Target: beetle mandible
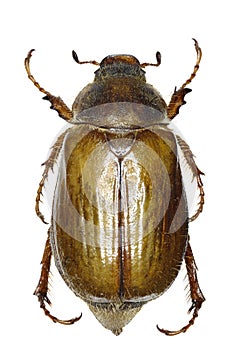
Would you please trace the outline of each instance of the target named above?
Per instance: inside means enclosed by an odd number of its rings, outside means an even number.
[[[170,122],[179,112],[180,107],[185,104],[184,96],[192,90],[187,87],[195,77],[201,59],[202,53],[197,41],[194,39],[197,58],[192,74],[179,89],[175,89],[168,106],[157,90],[146,83],[144,67],[149,66],[160,66],[162,56],[157,52],[156,57],[157,63],[141,63],[132,55],[113,55],[105,57],[100,64],[95,61],[79,61],[77,54],[72,52],[74,60],[79,64],[90,63],[98,66],[93,83],[88,84],[77,96],[70,111],[60,97],[56,97],[40,86],[31,73],[29,65],[33,50],[29,52],[25,60],[25,67],[29,78],[51,104],[51,108],[57,111],[60,117],[66,120],[70,125],[57,139],[47,160],[37,193],[35,210],[39,218],[45,223],[45,219],[39,208],[42,192],[49,173],[58,161],[59,167],[53,199],[51,222],[43,255],[41,274],[35,293],[44,312],[52,321],[67,325],[75,323],[81,316],[68,320],[61,320],[51,314],[47,307],[50,302],[48,295],[48,283],[52,254],[58,270],[66,283],[73,292],[87,303],[90,309],[102,325],[118,336],[124,326],[129,323],[145,303],[162,295],[173,282],[178,274],[182,261],[185,261],[192,303],[189,312],[194,311],[188,324],[176,331],[171,331],[157,327],[159,331],[168,335],[175,335],[186,331],[194,322],[205,299],[198,283],[195,262],[189,241],[188,222],[196,219],[203,209],[204,195],[201,172],[195,163],[192,152],[184,140],[173,131]],[[179,148],[196,182],[199,193],[199,201],[196,213],[189,218],[187,201],[178,150]]]

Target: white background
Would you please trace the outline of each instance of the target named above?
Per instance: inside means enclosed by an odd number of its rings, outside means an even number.
[[[0,57],[1,109],[1,183],[1,252],[0,256],[1,278],[1,303],[0,310],[1,348],[8,349],[113,349],[146,348],[181,349],[232,348],[241,350],[241,225],[241,78],[241,1],[169,1],[73,1],[30,0],[2,2],[0,11],[1,53]],[[185,296],[184,269],[167,293],[156,301],[147,304],[117,338],[98,323],[85,304],[74,296],[59,279],[54,280],[51,295],[54,313],[61,318],[71,318],[83,312],[82,320],[72,326],[64,326],[52,323],[39,308],[36,298],[32,294],[39,278],[40,262],[46,236],[47,227],[35,216],[34,207],[35,195],[42,171],[40,165],[46,158],[50,144],[64,123],[50,107],[49,103],[41,99],[42,95],[29,81],[24,70],[23,61],[29,49],[36,48],[32,61],[32,70],[37,79],[47,90],[62,97],[69,106],[81,88],[93,79],[94,65],[79,66],[72,59],[70,50],[75,49],[81,60],[95,59],[99,61],[107,55],[115,53],[127,53],[135,55],[141,62],[155,61],[155,53],[158,49],[162,54],[162,65],[158,68],[147,67],[147,80],[155,86],[168,101],[175,85],[180,86],[190,74],[195,61],[195,53],[192,37],[197,38],[203,50],[201,68],[191,86],[193,92],[186,97],[187,104],[181,110],[176,122],[197,158],[198,165],[206,174],[204,181],[206,196],[206,204],[203,214],[190,226],[191,242],[199,269],[199,281],[207,299],[194,326],[185,334],[169,338],[157,331],[155,325],[174,330],[184,325],[188,319],[185,311],[189,308]]]

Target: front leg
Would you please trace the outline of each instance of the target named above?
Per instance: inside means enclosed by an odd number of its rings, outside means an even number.
[[[186,81],[177,91],[176,87],[175,90],[172,96],[169,104],[167,109],[168,117],[169,119],[173,119],[179,112],[180,107],[186,103],[184,99],[185,95],[193,90],[190,89],[185,87],[194,79],[199,68],[200,60],[201,62],[202,53],[201,49],[198,44],[198,42],[194,39],[193,39],[195,43],[195,47],[197,54],[197,59],[192,73],[190,77]]]
[[[40,85],[35,79],[31,73],[30,69],[30,65],[29,65],[33,50],[30,50],[25,60],[25,68],[27,72],[28,76],[28,77],[38,89],[38,90],[46,95],[43,99],[47,100],[51,102],[51,107],[49,108],[56,110],[61,118],[62,118],[67,121],[71,120],[73,116],[72,112],[66,105],[60,97],[56,97],[40,86]]]

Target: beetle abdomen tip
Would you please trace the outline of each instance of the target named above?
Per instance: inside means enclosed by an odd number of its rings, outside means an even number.
[[[128,303],[112,303],[104,304],[88,304],[89,308],[97,319],[103,326],[111,331],[117,336],[121,333],[123,329],[134,317],[140,310],[143,305],[139,305],[135,307]]]

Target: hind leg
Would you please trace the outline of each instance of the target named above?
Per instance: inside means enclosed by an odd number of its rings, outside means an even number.
[[[46,316],[48,316],[53,322],[57,322],[65,325],[69,325],[74,323],[80,319],[82,315],[78,317],[68,320],[61,320],[56,317],[52,315],[46,307],[46,303],[50,305],[51,305],[51,303],[48,297],[48,285],[50,272],[51,260],[52,253],[51,249],[50,240],[50,232],[51,228],[49,228],[48,233],[48,235],[43,255],[41,263],[42,265],[40,278],[36,289],[35,290],[34,295],[36,295],[40,304],[40,306],[43,310]]]
[[[189,313],[193,310],[192,318],[190,320],[187,325],[176,331],[171,331],[163,329],[162,329],[157,326],[158,330],[163,333],[170,336],[176,335],[181,333],[185,333],[194,323],[196,318],[198,317],[198,313],[205,299],[199,285],[197,275],[197,268],[193,255],[190,244],[188,243],[187,249],[185,255],[185,262],[189,281],[190,289],[190,294],[192,302],[192,305],[188,311]]]

